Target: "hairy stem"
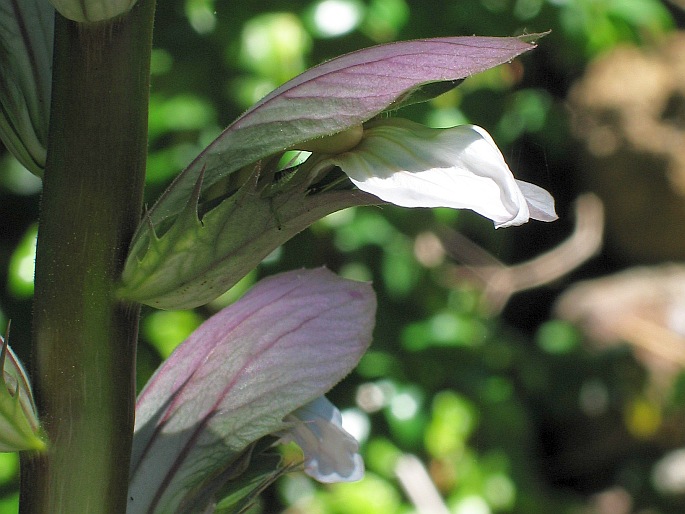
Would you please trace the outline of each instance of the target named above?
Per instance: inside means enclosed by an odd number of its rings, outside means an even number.
[[[51,443],[47,454],[25,456],[22,461],[21,513],[100,513],[125,513],[134,408],[135,382],[135,353],[139,307],[121,304],[113,297],[132,233],[140,217],[146,157],[150,51],[154,0],[140,0],[130,13],[114,21],[84,26],[56,16],[54,74],[48,152],[43,191],[36,261],[34,316],[33,378],[41,419]]]

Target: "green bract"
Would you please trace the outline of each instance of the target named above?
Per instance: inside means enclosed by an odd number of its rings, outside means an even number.
[[[145,236],[136,239],[123,274],[124,286],[119,290],[122,297],[164,309],[187,309],[207,303],[225,292],[276,248],[317,220],[333,212],[350,206],[378,203],[378,199],[359,191],[340,190],[308,195],[309,178],[306,173],[293,172],[295,177],[282,186],[259,183],[259,172],[254,171],[249,180],[236,192],[200,218],[198,214],[206,209],[203,202],[199,202],[200,183],[183,212],[177,218],[169,230],[159,237],[151,223],[147,223]]]
[[[363,135],[362,125],[382,113],[418,101],[424,101],[454,87],[464,78],[503,63],[534,47],[535,35],[518,38],[462,37],[419,40],[377,46],[342,56],[311,69],[273,91],[240,117],[190,163],[152,207],[137,230],[126,263],[119,295],[123,298],[166,309],[190,308],[208,302],[225,292],[272,251],[315,221],[337,210],[356,205],[383,203],[382,199],[360,191],[336,187],[334,164],[320,173],[311,173],[316,161],[331,154],[351,150]],[[282,170],[275,164],[285,151],[292,148],[311,149],[314,153],[303,166]]]
[[[3,383],[0,389],[0,451],[7,452],[26,450],[44,450],[47,446],[42,437],[37,417],[36,409],[27,375],[22,365],[10,347],[0,338],[2,342],[2,351],[0,355],[0,365],[3,371]]]

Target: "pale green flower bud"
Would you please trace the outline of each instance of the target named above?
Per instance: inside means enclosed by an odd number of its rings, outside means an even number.
[[[92,23],[110,20],[128,12],[135,4],[137,0],[49,0],[59,13],[70,20],[82,23]]]
[[[2,351],[0,355],[0,361],[3,371],[3,383],[0,387],[0,451],[7,452],[26,450],[44,450],[46,446],[38,421],[36,407],[34,402],[28,377],[22,365],[10,347],[0,338],[2,342]]]
[[[185,209],[165,232],[159,234],[151,220],[143,220],[133,241],[123,274],[123,282],[119,292],[121,297],[158,308],[171,310],[192,308],[207,303],[226,291],[258,264],[272,251],[315,221],[333,212],[353,205],[366,205],[376,201],[374,197],[349,190],[333,191],[317,194],[309,194],[310,176],[306,173],[294,172],[290,176],[266,188],[256,180],[260,174],[254,173],[240,189],[200,217],[198,213],[208,209],[199,199],[200,180]]]

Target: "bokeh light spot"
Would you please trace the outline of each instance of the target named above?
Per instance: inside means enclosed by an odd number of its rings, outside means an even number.
[[[313,22],[318,33],[323,37],[333,37],[345,34],[355,29],[359,23],[363,16],[363,6],[357,2],[346,0],[324,0],[315,6],[313,12]]]

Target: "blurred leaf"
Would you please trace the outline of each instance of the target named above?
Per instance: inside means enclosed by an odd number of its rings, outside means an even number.
[[[150,111],[148,124],[149,136],[153,140],[172,131],[198,131],[213,123],[216,117],[213,107],[206,101],[197,96],[189,95],[180,95],[170,98],[163,98],[159,95],[152,95],[150,102]]]
[[[351,252],[359,249],[366,245],[373,244],[383,247],[395,237],[399,236],[399,233],[382,214],[372,210],[347,210],[335,215],[335,218],[331,217],[326,218],[333,220],[341,219],[343,221],[335,232],[335,237],[334,241],[337,248],[343,252]]]
[[[390,296],[397,297],[403,297],[409,295],[411,291],[418,282],[421,275],[421,271],[417,264],[413,254],[413,248],[410,241],[405,238],[396,237],[386,248],[384,255],[382,266],[382,272],[384,284]]]
[[[8,288],[12,295],[19,299],[25,299],[33,297],[34,285],[34,268],[36,247],[37,229],[37,225],[33,224],[25,233],[13,253],[9,264],[8,277]]]
[[[402,333],[402,344],[405,349],[416,352],[432,347],[445,347],[478,346],[483,343],[487,334],[487,329],[479,320],[467,314],[446,311],[434,314],[430,319],[410,324],[405,327]]]
[[[398,492],[386,481],[372,473],[367,473],[363,480],[355,484],[343,483],[333,485],[328,494],[328,511],[332,514],[394,514],[399,512],[401,500]]]
[[[654,435],[660,427],[662,423],[662,415],[660,407],[652,401],[646,398],[635,398],[627,407],[624,415],[627,428],[635,437],[642,438],[648,438]]]
[[[179,143],[157,150],[153,150],[149,153],[147,161],[146,180],[146,184],[155,184],[164,183],[173,178],[179,169],[182,169],[185,164],[195,156],[200,147],[198,144],[186,143]]]
[[[577,329],[567,322],[556,320],[550,320],[542,325],[538,330],[536,337],[536,341],[539,347],[548,353],[553,354],[567,354],[578,348],[581,341],[581,336]]]
[[[254,76],[241,76],[232,80],[229,86],[229,90],[235,102],[240,106],[244,108],[248,108],[272,91],[278,84],[269,78]]]
[[[202,319],[199,315],[192,311],[155,311],[147,316],[144,321],[143,328],[143,333],[145,336],[158,351],[161,358],[166,359],[180,343],[188,337],[201,323]]]
[[[490,514],[491,511],[485,499],[480,495],[468,494],[457,498],[457,499],[449,504],[450,512],[457,514]]]
[[[150,64],[151,68],[150,72],[152,76],[163,75],[169,72],[173,66],[173,57],[170,52],[159,48],[153,48],[151,55],[151,62]]]
[[[427,451],[434,457],[439,457],[456,452],[462,451],[466,444],[467,439],[476,427],[477,417],[474,407],[468,400],[451,391],[444,391],[433,397],[432,415],[424,436],[424,443]]]
[[[387,352],[371,350],[365,353],[356,369],[358,374],[366,378],[386,377],[395,375],[401,368],[401,361],[399,357]]]
[[[517,92],[512,95],[512,101],[507,110],[503,114],[498,124],[498,133],[504,142],[512,142],[526,132],[537,132],[544,128],[552,105],[552,99],[550,94],[541,90],[526,89]]]
[[[212,32],[217,24],[216,15],[215,0],[185,0],[185,12],[189,22],[195,31],[200,34],[206,34]]]
[[[248,21],[243,28],[240,55],[240,61],[244,67],[262,77],[268,78],[279,85],[305,70],[305,57],[310,51],[311,41],[298,17],[290,12],[260,14]]]
[[[368,468],[381,475],[387,478],[392,478],[395,474],[395,468],[398,458],[402,456],[402,451],[393,444],[393,442],[384,437],[375,437],[368,443],[365,461]]]
[[[379,43],[391,41],[397,38],[400,32],[410,20],[410,9],[405,0],[371,0],[368,7],[362,30],[366,34],[374,41]]]
[[[395,393],[389,400],[388,406],[383,410],[394,440],[399,444],[410,449],[415,449],[420,446],[427,420],[427,416],[422,408],[425,401],[425,393],[418,385],[403,384],[398,387]]]
[[[674,24],[670,14],[663,4],[657,0],[578,0],[571,2],[565,2],[561,5],[560,22],[563,28],[571,38],[584,43],[585,51],[588,56],[594,56],[622,42],[631,42],[652,41],[672,28]]]
[[[13,482],[18,482],[19,476],[19,456],[17,452],[10,453],[0,453],[0,488],[8,489]],[[4,512],[0,507],[0,514]]]
[[[0,499],[0,514],[15,514],[18,512],[19,502],[19,494],[15,493],[6,498]]]

